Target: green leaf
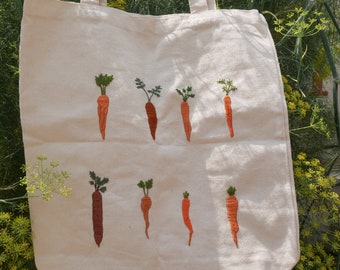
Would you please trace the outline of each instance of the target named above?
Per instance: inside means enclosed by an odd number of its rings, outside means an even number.
[[[106,187],[102,187],[98,190],[103,193],[108,189]]]
[[[150,179],[145,182],[145,186],[147,190],[151,189],[153,186],[153,179],[152,178]]]
[[[139,187],[144,189],[145,187],[144,181],[140,180],[140,182],[136,185]]]
[[[104,185],[108,183],[109,181],[110,180],[106,177],[105,177],[100,181],[100,185]]]

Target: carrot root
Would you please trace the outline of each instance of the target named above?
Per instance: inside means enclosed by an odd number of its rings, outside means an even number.
[[[145,104],[145,108],[148,120],[151,135],[153,139],[154,141],[156,136],[157,123],[158,121],[155,107],[152,102],[148,102]]]
[[[227,123],[229,130],[230,137],[234,137],[233,122],[232,118],[232,114],[231,99],[229,95],[225,95],[227,96],[224,96],[224,101],[226,117]]]
[[[189,231],[189,235],[188,244],[190,247],[192,238],[193,233],[193,229],[191,221],[189,215],[190,203],[190,199],[187,198],[183,198],[182,201],[182,212],[183,220],[185,225],[188,229]]]
[[[109,104],[109,97],[106,95],[100,95],[97,100],[97,105],[98,103],[97,109],[99,121],[99,127],[102,137],[103,140],[105,140],[105,133],[107,117]]]
[[[189,105],[187,101],[183,101],[181,104],[181,111],[182,119],[186,136],[188,142],[189,141],[190,141],[192,126],[191,128],[190,117],[190,110]]]
[[[145,223],[145,234],[148,239],[149,239],[149,237],[148,230],[150,225],[149,220],[149,211],[151,207],[152,203],[152,201],[150,197],[148,196],[144,196],[141,200],[141,208],[143,215]]]
[[[103,238],[103,213],[102,200],[102,196],[100,192],[96,191],[92,193],[92,213],[93,225],[94,237],[95,241],[99,248]]]
[[[237,248],[238,248],[238,243],[237,234],[239,230],[238,222],[237,220],[238,202],[237,198],[233,195],[232,195],[227,198],[226,205],[228,212],[228,219],[230,224],[230,228],[232,235],[233,240]]]

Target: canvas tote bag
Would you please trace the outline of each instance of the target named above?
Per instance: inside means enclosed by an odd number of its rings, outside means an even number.
[[[35,257],[38,270],[84,270],[199,269],[203,270],[248,269],[291,269],[299,258],[298,225],[286,107],[276,51],[265,20],[256,10],[216,10],[214,1],[190,0],[191,14],[152,16],[132,14],[97,4],[73,3],[54,0],[25,0],[22,26],[20,56],[20,104],[26,163],[34,164],[37,156],[43,155],[60,162],[60,167],[71,174],[69,184],[74,189],[70,197],[56,196],[49,203],[37,197],[29,200],[31,214]],[[93,228],[92,195],[95,189],[90,183],[90,170],[100,177],[109,179],[106,192],[102,193],[102,239],[99,246],[95,243],[94,230],[100,237],[100,227]],[[94,79],[101,74],[113,75],[114,79],[105,90],[109,99],[104,140],[100,131],[97,98],[102,94]],[[186,136],[181,111],[183,97],[177,91],[189,87],[195,96],[187,99],[191,126],[190,142]],[[237,90],[230,92],[234,136],[230,135],[226,113],[229,107],[224,104],[223,84],[217,82],[221,79],[230,80]],[[144,185],[151,178],[154,186],[147,191],[152,204],[148,211],[149,223],[146,236],[146,223],[142,210],[143,188],[138,186],[141,180]],[[152,137],[145,106],[149,96],[155,108],[158,121],[156,131]],[[188,214],[194,231],[189,245],[190,230],[185,225],[182,210],[182,201],[185,191],[189,192],[190,206]],[[236,188],[237,210],[227,203],[229,186]]]

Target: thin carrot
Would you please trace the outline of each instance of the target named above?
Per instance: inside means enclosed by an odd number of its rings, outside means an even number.
[[[96,175],[93,171],[89,172],[91,180],[90,179],[89,184],[94,185],[95,190],[92,194],[92,217],[93,225],[94,237],[95,241],[99,248],[103,238],[103,216],[102,193],[106,192],[106,187],[104,186],[109,180],[108,178],[104,178],[102,179]]]
[[[239,230],[239,227],[237,219],[238,203],[238,201],[235,195],[236,189],[235,187],[230,186],[227,190],[228,195],[229,195],[226,200],[227,215],[228,217],[229,222],[233,240],[237,248],[238,248],[238,243],[237,234]]]
[[[189,232],[189,237],[188,244],[190,247],[192,238],[193,233],[193,229],[191,221],[189,215],[190,203],[189,194],[186,190],[183,194],[182,205],[182,214],[184,223],[187,228],[188,228]]]
[[[229,130],[230,136],[230,137],[234,137],[234,133],[232,121],[232,114],[231,99],[229,95],[225,95],[227,96],[224,96],[224,106],[225,104],[226,117]]]
[[[142,89],[146,95],[147,97],[147,103],[145,104],[145,108],[148,120],[149,128],[152,137],[154,141],[156,137],[156,132],[158,120],[157,117],[156,109],[151,100],[154,95],[158,97],[160,97],[161,86],[154,86],[156,87],[150,90],[146,90],[145,87],[146,87],[144,83],[141,79],[137,78],[136,77],[135,81],[137,89]]]
[[[149,237],[148,230],[150,225],[149,220],[149,211],[151,207],[152,203],[152,201],[148,194],[149,189],[151,189],[153,185],[153,179],[149,179],[146,181],[140,180],[140,182],[136,185],[139,187],[143,189],[144,196],[142,197],[141,202],[141,209],[145,223],[145,234],[148,239],[149,239]]]
[[[231,97],[230,99],[229,93],[233,91],[236,91],[237,89],[233,84],[232,80],[229,80],[221,79],[217,82],[223,85],[222,88],[225,93],[224,100],[225,111],[227,124],[228,126],[230,137],[234,137],[233,121],[232,114]]]
[[[192,126],[191,128],[190,115],[189,117],[190,113],[189,103],[187,102],[188,98],[192,97],[193,99],[195,96],[196,95],[192,93],[192,88],[193,87],[189,86],[186,88],[180,89],[176,89],[177,93],[183,97],[183,100],[181,104],[181,112],[184,129],[186,135],[187,141],[190,141]]]
[[[95,77],[96,85],[100,87],[101,91],[101,95],[98,97],[97,101],[98,107],[97,105],[97,110],[99,121],[99,127],[101,134],[103,140],[105,140],[105,135],[106,123],[109,105],[109,98],[106,94],[106,87],[111,83],[113,79],[113,75],[107,75],[99,74],[99,75]]]

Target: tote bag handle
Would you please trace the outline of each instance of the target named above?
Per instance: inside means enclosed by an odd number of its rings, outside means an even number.
[[[189,0],[189,4],[191,13],[195,13],[202,12],[208,10],[212,10],[216,9],[216,5],[215,0]],[[107,4],[107,0],[82,0],[79,2],[83,3],[101,5],[106,6]]]
[[[215,0],[189,0],[189,4],[191,13],[197,13],[209,10],[214,10],[216,9],[216,5]]]
[[[80,0],[80,3],[93,4],[97,5],[106,6],[107,4],[107,0]]]

